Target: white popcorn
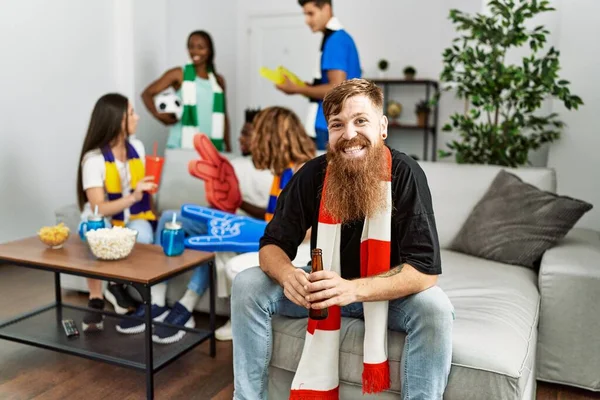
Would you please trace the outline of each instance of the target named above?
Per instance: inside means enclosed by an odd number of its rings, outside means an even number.
[[[117,260],[122,259],[128,256],[132,250],[135,244],[138,232],[132,229],[115,226],[111,228],[105,228],[89,231],[86,234],[87,241],[92,252],[97,258],[105,260]]]

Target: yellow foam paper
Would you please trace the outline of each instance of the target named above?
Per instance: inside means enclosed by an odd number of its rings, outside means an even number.
[[[286,76],[289,80],[298,86],[304,86],[306,85],[304,81],[302,80],[296,75],[283,66],[279,66],[278,69],[282,75]]]
[[[278,66],[276,70],[272,70],[266,67],[261,67],[259,72],[261,76],[269,80],[275,84],[280,84],[284,83],[286,77],[295,84],[299,86],[305,86],[305,83],[297,76],[286,68],[282,66]]]
[[[278,70],[272,70],[268,68],[264,67],[261,67],[259,72],[261,76],[271,81],[275,84],[281,84],[284,82],[284,78],[280,71]]]

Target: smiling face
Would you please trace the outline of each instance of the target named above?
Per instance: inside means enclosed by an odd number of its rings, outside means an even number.
[[[385,204],[381,181],[385,175],[386,161],[384,140],[387,136],[387,119],[382,113],[382,91],[366,80],[350,80],[342,83],[330,91],[324,99],[323,107],[328,122],[329,138],[327,157],[328,162],[327,189],[324,194],[325,208],[336,219],[343,222],[352,221],[375,215]]]
[[[209,60],[211,53],[210,45],[206,39],[202,35],[194,34],[190,36],[188,43],[188,51],[191,59],[194,65],[199,65],[206,64]]]
[[[382,146],[387,135],[387,118],[382,114],[382,110],[374,105],[372,101],[365,95],[359,95],[361,94],[346,98],[339,113],[330,116],[328,120],[329,140],[330,152],[339,153],[343,159],[350,160],[356,160],[365,159],[368,152],[379,146]]]

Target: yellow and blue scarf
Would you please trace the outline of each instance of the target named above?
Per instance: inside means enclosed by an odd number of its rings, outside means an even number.
[[[281,173],[283,174],[274,177],[272,185],[270,192],[270,195],[266,213],[265,214],[265,221],[270,222],[275,212],[278,197],[287,184],[291,179],[293,175],[293,164],[289,164],[291,165]]]
[[[115,162],[115,158],[113,153],[108,145],[101,150],[105,161],[106,176],[105,181],[105,187],[109,201],[113,201],[122,197],[122,192],[121,181],[118,169]],[[145,168],[143,163],[135,149],[129,142],[126,143],[127,151],[127,167],[130,173],[131,193],[135,190],[137,184],[145,175]],[[141,200],[130,207],[130,219],[144,219],[150,221],[155,221],[156,217],[151,210],[150,195],[145,191]],[[112,224],[116,226],[125,226],[124,213],[121,212],[110,217]]]

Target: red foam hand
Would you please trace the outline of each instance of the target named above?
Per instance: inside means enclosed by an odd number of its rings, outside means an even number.
[[[221,155],[208,137],[204,134],[199,133],[194,136],[194,146],[202,159],[198,160],[193,160],[189,162],[188,168],[191,175],[204,181],[207,202],[213,207],[225,212],[234,213],[241,204],[242,200],[238,179],[230,162],[225,157]]]

